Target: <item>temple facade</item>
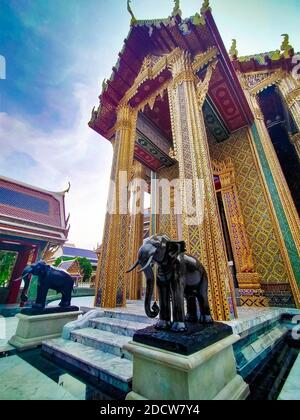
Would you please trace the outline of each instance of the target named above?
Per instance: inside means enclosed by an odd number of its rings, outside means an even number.
[[[286,34],[280,48],[272,52],[248,57],[239,57],[235,39],[229,52],[225,48],[207,0],[193,17],[184,19],[177,1],[170,17],[156,20],[137,20],[128,4],[128,8],[132,16],[130,30],[110,78],[104,81],[98,109],[93,109],[89,126],[111,142],[113,148],[112,179],[96,281],[96,305],[104,307],[124,306],[127,299],[140,299],[142,282],[141,273],[125,273],[136,259],[137,251],[143,241],[144,212],[143,193],[138,201],[142,212],[131,212],[124,208],[124,202],[132,203],[133,190],[137,191],[135,180],[144,180],[143,189],[151,194],[150,234],[163,233],[174,239],[184,239],[188,252],[199,258],[208,272],[210,305],[215,320],[224,320],[235,316],[235,305],[300,307],[300,92],[300,81],[297,77],[295,53]],[[162,184],[167,180],[171,185],[168,198]],[[125,174],[130,187],[121,194]],[[165,211],[165,200],[169,202],[170,211]],[[195,212],[191,220],[191,208]]]
[[[20,287],[22,282],[21,275],[27,264],[33,263],[40,259],[48,260],[55,251],[67,241],[69,229],[68,224],[68,220],[65,215],[65,195],[66,191],[60,192],[53,192],[45,190],[7,178],[0,176],[0,252],[14,255],[15,258],[10,275],[6,282],[0,285],[0,306],[12,305],[19,302]],[[36,281],[32,281],[30,287],[29,294],[29,298],[35,295]],[[0,264],[0,273],[2,268]]]

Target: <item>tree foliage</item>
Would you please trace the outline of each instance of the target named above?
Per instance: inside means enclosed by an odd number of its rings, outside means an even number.
[[[83,281],[89,281],[93,270],[92,267],[91,263],[87,258],[83,257],[78,257],[77,260],[79,262],[80,268],[82,272],[83,276]]]
[[[13,268],[16,260],[16,254],[12,252],[0,251],[0,287],[4,287],[10,278],[12,273]]]

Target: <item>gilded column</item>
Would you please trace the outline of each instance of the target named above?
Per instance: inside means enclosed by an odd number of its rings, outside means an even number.
[[[300,132],[298,133],[297,133],[291,136],[291,141],[295,148],[298,156],[300,160]]]
[[[176,190],[178,178],[178,164],[176,163],[170,167],[163,168],[159,172],[158,201],[158,218],[157,223],[158,231],[167,235],[173,240],[178,239],[177,217],[176,200]]]
[[[300,82],[294,78],[291,74],[289,74],[278,82],[278,86],[281,93],[285,101],[286,102],[295,122],[297,127],[300,133]],[[297,135],[293,136],[291,139],[300,160],[300,137],[299,132]]]
[[[221,223],[219,217],[208,144],[202,111],[199,105],[197,96],[195,75],[192,69],[190,55],[181,51],[171,68],[173,79],[173,84],[168,90],[172,124],[173,138],[176,145],[176,152],[179,165],[179,176],[182,183],[181,190],[181,196],[183,212],[182,217],[182,233],[189,252],[199,258],[207,270],[210,284],[210,306],[215,320],[229,320],[234,305],[230,296],[231,275],[228,266],[224,241],[221,231]],[[194,208],[195,210],[193,221],[190,215]]]
[[[129,220],[128,207],[129,199],[128,184],[132,171],[137,114],[128,106],[123,106],[118,110],[114,145],[114,149],[110,188],[108,202],[108,208],[106,216],[102,245],[101,257],[98,265],[96,281],[97,290],[95,304],[104,307],[109,307],[124,306],[126,303],[126,271],[128,268],[128,236]]]
[[[245,89],[247,99],[255,117],[254,123],[249,131],[251,143],[255,157],[261,170],[266,188],[267,197],[273,214],[273,218],[287,269],[290,283],[296,306],[300,308],[300,220],[283,172],[264,121],[264,117],[260,109],[256,94],[251,94]]]
[[[139,249],[143,242],[144,212],[144,166],[139,162],[134,159],[133,166],[133,170],[131,194],[131,208],[130,223],[129,236],[128,259],[128,268],[136,261]],[[131,300],[136,300],[141,298],[141,292],[142,274],[137,270],[133,270],[128,276],[127,282],[128,286],[127,294],[127,298]]]

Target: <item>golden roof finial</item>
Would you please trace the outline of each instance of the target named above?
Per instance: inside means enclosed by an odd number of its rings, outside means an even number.
[[[131,20],[130,25],[133,26],[137,21],[137,19],[135,17],[130,5],[131,1],[132,0],[127,0],[127,9],[129,13],[131,16]]]
[[[178,15],[182,16],[182,12],[180,8],[180,0],[174,0],[174,7],[172,12],[172,16],[174,16],[174,17]]]
[[[287,58],[289,57],[289,53],[293,48],[289,43],[289,35],[287,34],[282,34],[281,36],[284,38],[281,45],[281,50],[283,53],[285,58]]]
[[[210,3],[209,5],[209,0],[204,0],[201,8],[201,14],[203,15],[206,11],[211,10]]]
[[[232,39],[232,44],[230,49],[229,52],[230,57],[233,58],[238,57],[237,43],[236,39]]]

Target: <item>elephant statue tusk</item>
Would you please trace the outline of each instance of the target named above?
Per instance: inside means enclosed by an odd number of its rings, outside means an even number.
[[[130,273],[131,272],[139,265],[139,261],[137,260],[127,272],[126,270],[126,273]]]
[[[148,260],[148,261],[145,266],[141,268],[138,272],[140,272],[146,270],[150,265],[153,259],[154,255],[152,255]]]

